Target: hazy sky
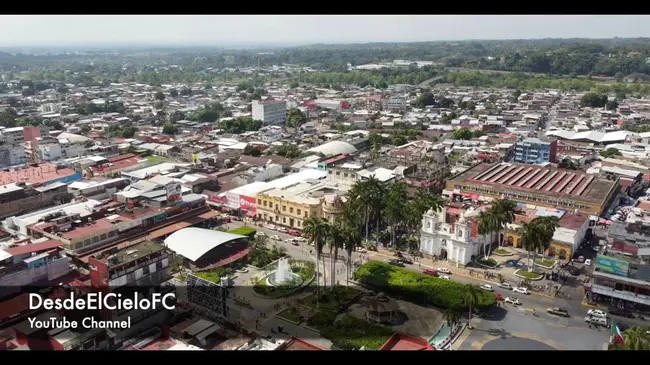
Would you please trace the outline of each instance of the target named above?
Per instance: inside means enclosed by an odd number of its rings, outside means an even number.
[[[215,15],[155,15],[150,16],[138,15],[68,15],[17,16],[1,15],[0,20],[0,46],[24,46],[43,45],[52,46],[78,44],[91,45],[114,44],[217,45],[278,43],[289,44],[373,42],[394,42],[479,39],[568,38],[650,37],[650,15],[564,16],[557,15],[547,16],[521,15],[517,16],[419,15],[294,15],[290,16],[246,15],[221,16]]]

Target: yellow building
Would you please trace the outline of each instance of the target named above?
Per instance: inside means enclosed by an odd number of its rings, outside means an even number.
[[[270,190],[257,194],[257,218],[262,221],[295,229],[302,230],[305,221],[312,217],[322,217],[322,204],[325,186],[319,183],[316,184],[304,182],[289,187]]]
[[[572,245],[570,244],[553,240],[548,250],[543,255],[549,256],[553,256],[558,258],[562,260],[570,259],[573,253]],[[515,231],[506,231],[504,235],[504,246],[511,246],[517,248],[522,248],[520,241],[520,235]],[[541,250],[537,253],[541,254]]]

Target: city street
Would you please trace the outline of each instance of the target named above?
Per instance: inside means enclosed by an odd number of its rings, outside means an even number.
[[[522,349],[542,349],[543,344],[558,349],[602,350],[611,332],[606,328],[590,329],[584,321],[589,308],[582,306],[582,297],[576,295],[570,298],[555,298],[535,293],[528,295],[518,294],[506,289],[499,288],[496,279],[488,280],[465,274],[465,270],[457,268],[444,261],[433,262],[423,259],[411,265],[405,265],[408,269],[418,272],[431,268],[445,267],[451,270],[450,279],[459,283],[476,285],[489,284],[504,297],[518,298],[523,305],[518,306],[502,303],[502,307],[495,308],[480,318],[475,318],[473,324],[477,329],[461,337],[454,346],[458,349],[474,349],[481,343],[490,343],[485,349],[496,349],[500,346],[522,346]],[[286,248],[288,254],[299,259],[315,259],[312,247],[305,242],[295,246],[284,241],[292,236],[267,229],[263,227],[254,227],[259,231],[271,236],[278,235],[283,241],[269,240],[270,244]],[[385,262],[395,257],[383,252],[370,251],[364,254],[353,253],[353,261],[362,257]],[[545,313],[548,307],[559,307],[569,312],[569,319]],[[337,269],[342,271],[336,276],[338,281],[345,284],[345,263],[337,262]],[[630,325],[648,325],[644,322],[634,319],[614,318],[618,321]],[[504,337],[513,338],[512,342],[489,342],[496,338]],[[242,222],[228,223],[229,229],[243,226]],[[273,327],[277,320],[269,320],[262,327]],[[329,260],[326,260],[327,277],[329,278]],[[299,327],[291,330],[302,331]]]

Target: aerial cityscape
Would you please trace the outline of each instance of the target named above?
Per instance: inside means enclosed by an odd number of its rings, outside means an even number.
[[[650,350],[650,27],[649,16],[547,16],[330,16],[222,16],[0,16],[0,223],[0,350],[194,350],[337,351],[592,350],[597,351]],[[454,24],[471,24],[456,33],[448,29]],[[557,20],[557,26],[545,33],[538,30]],[[176,17],[174,31],[165,28]]]

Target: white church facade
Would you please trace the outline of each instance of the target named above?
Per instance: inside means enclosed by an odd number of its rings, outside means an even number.
[[[446,222],[446,208],[442,208],[440,212],[429,211],[423,215],[421,230],[420,251],[426,257],[431,257],[435,256],[440,260],[444,260],[459,266],[464,266],[471,262],[475,257],[479,258],[483,256],[483,244],[493,237],[482,236],[472,239],[471,234],[471,227],[468,221],[469,217],[474,215],[472,211],[463,212],[458,220],[451,224]]]

